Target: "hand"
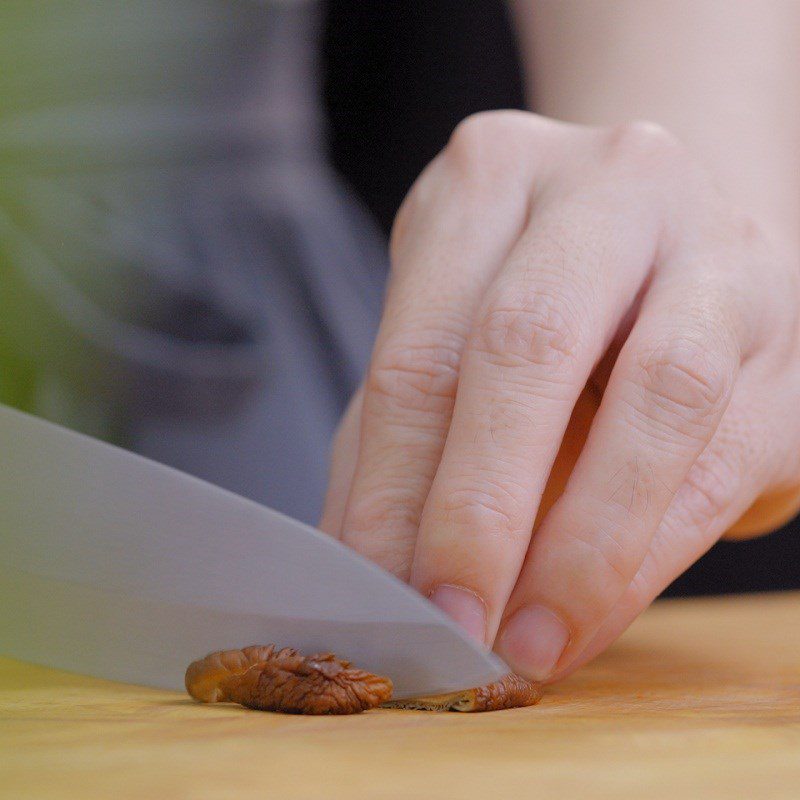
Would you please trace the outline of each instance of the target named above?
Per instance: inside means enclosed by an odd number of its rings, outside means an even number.
[[[793,246],[765,239],[755,222],[726,202],[700,167],[668,133],[646,122],[602,129],[563,124],[522,112],[494,112],[467,119],[416,183],[398,214],[391,242],[392,272],[384,314],[367,379],[343,421],[335,444],[331,481],[322,527],[418,588],[527,678],[543,680],[563,676],[610,644],[664,587],[727,531],[758,498],[800,484],[800,339],[798,321],[800,275]],[[542,503],[550,473],[555,504]]]

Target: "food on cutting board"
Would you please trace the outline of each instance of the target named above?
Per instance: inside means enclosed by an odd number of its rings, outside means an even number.
[[[398,700],[390,700],[382,705],[388,707],[420,710],[474,712],[493,711],[534,705],[543,697],[541,684],[532,683],[515,674],[508,674],[498,681],[484,686],[451,693]]]
[[[353,714],[375,707],[390,699],[393,689],[391,680],[352,667],[348,661],[342,660],[329,653],[306,657],[291,648],[276,649],[275,645],[246,647],[240,650],[218,651],[190,664],[185,676],[185,685],[190,695],[201,702],[234,702],[250,708],[296,714]]]
[[[380,706],[421,710],[479,712],[534,705],[541,699],[541,687],[516,675],[509,675],[490,685],[446,694],[391,701],[393,687],[391,679],[363,671],[330,653],[304,656],[292,648],[277,649],[275,644],[214,652],[190,665],[185,674],[186,689],[193,698],[204,703],[234,702],[253,709],[296,714],[354,714]]]

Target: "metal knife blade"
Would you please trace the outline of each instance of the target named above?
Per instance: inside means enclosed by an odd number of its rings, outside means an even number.
[[[272,642],[308,653],[332,651],[367,670],[393,678],[396,698],[445,692],[492,682],[508,671],[500,660],[474,643],[438,609],[399,580],[322,533],[263,506],[168,467],[0,405],[0,651],[15,658],[120,681],[180,689],[187,664],[211,651]]]

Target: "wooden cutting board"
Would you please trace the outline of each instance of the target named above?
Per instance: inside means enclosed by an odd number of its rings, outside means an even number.
[[[800,593],[722,599],[661,602],[645,614],[610,652],[547,694],[539,707],[479,715],[378,711],[345,718],[301,718],[254,712],[230,705],[201,706],[178,694],[105,682],[0,659],[0,797],[18,800],[152,798],[156,800],[231,798],[370,798],[660,798],[800,798]]]

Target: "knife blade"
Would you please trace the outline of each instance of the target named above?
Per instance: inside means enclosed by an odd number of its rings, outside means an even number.
[[[256,503],[174,469],[12,409],[0,405],[0,652],[18,659],[114,680],[180,690],[187,664],[213,650],[271,643],[295,647],[308,654],[330,650],[371,672],[392,677],[397,698],[446,692],[493,682],[509,670],[497,657],[479,647],[436,607],[393,576],[321,532]]]

